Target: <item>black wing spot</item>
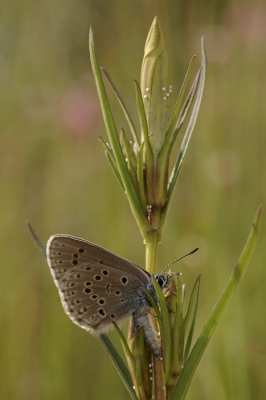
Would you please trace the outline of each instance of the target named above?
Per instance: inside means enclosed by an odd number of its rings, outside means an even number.
[[[102,298],[98,300],[98,304],[102,305],[105,304],[105,299]]]
[[[79,264],[78,263],[78,260],[74,259],[73,261],[72,259],[72,264],[75,265]]]
[[[92,282],[90,281],[86,281],[85,284],[87,286],[91,286],[92,284]]]
[[[79,248],[78,251],[80,253],[84,253],[86,251],[82,248]]]
[[[110,316],[113,320],[114,318],[115,320],[116,316],[115,314],[111,314]]]
[[[99,275],[95,275],[94,278],[95,280],[99,281],[103,278]]]
[[[88,288],[86,288],[83,290],[85,292],[83,293],[90,294],[92,290]]]
[[[106,291],[109,295],[110,293],[110,289],[109,291],[110,286],[109,282],[106,286]]]
[[[74,258],[78,258],[78,253],[77,255],[76,253],[72,255]]]
[[[94,300],[98,298],[98,295],[94,294],[95,295],[91,295],[91,299]]]
[[[116,290],[115,293],[118,297],[119,296],[121,295],[121,292],[118,290]]]
[[[121,278],[122,285],[123,284],[125,285],[128,284],[128,278],[124,276]]]
[[[87,311],[87,307],[83,307],[79,310],[78,314],[80,315]]]
[[[91,270],[91,268],[92,267],[88,266],[84,269],[87,270]]]
[[[103,270],[102,273],[103,275],[108,276],[109,275],[109,271],[107,270]]]
[[[98,312],[98,314],[104,317],[106,314],[104,310],[105,309],[99,309]]]

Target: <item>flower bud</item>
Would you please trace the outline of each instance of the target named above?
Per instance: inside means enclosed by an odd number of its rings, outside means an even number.
[[[169,121],[169,107],[170,95],[172,90],[168,83],[168,57],[166,52],[164,39],[158,18],[155,17],[148,35],[145,46],[141,74],[141,87],[148,126],[150,144],[155,155],[158,154],[163,144]]]

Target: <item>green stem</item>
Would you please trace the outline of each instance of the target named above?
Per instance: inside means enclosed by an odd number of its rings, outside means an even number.
[[[156,264],[158,240],[158,236],[156,231],[154,231],[149,235],[149,239],[145,240],[146,250],[146,270],[151,274],[155,274],[156,272]]]

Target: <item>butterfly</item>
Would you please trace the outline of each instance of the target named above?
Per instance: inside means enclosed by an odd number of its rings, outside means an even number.
[[[119,323],[132,314],[137,333],[143,326],[145,340],[148,347],[156,356],[160,356],[161,350],[157,333],[154,328],[150,311],[151,305],[149,298],[141,288],[146,288],[157,301],[151,274],[137,265],[97,245],[80,238],[68,235],[58,234],[49,238],[47,245],[47,259],[50,270],[59,293],[64,310],[74,323],[93,334],[98,335],[112,327],[114,322]],[[161,275],[154,275],[162,290],[169,284],[169,276]]]

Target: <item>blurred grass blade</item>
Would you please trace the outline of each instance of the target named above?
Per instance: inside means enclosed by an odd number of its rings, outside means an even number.
[[[109,74],[102,66],[101,69],[105,75],[112,87],[116,95],[121,107],[123,111],[127,121],[132,135],[134,140],[138,147],[138,149],[140,145],[140,141],[138,137],[137,132],[135,128],[134,124],[126,107],[124,102],[123,99],[114,83]]]
[[[247,268],[254,250],[258,238],[260,219],[261,221],[262,205],[260,205],[255,216],[251,230],[245,246],[237,264],[229,280],[215,306],[207,320],[197,341],[191,352],[178,381],[172,400],[181,400],[185,399],[192,378],[204,352],[210,339],[213,334],[216,327],[236,288]]]
[[[130,395],[132,400],[137,400],[137,398],[135,392],[133,388],[133,383],[128,369],[124,361],[113,344],[112,342],[106,334],[102,333],[98,337],[103,346],[107,352],[113,363],[116,369],[124,383]]]
[[[206,75],[206,71],[207,63],[203,37],[202,37],[201,47],[202,45],[202,52],[201,73],[198,86],[198,90],[196,95],[195,102],[193,107],[188,125],[184,136],[176,162],[169,180],[168,187],[168,200],[165,206],[163,213],[162,220],[162,224],[164,224],[174,190],[176,183],[178,177],[183,163],[190,139],[195,126],[200,107],[205,85]]]
[[[28,231],[29,232],[31,237],[33,241],[36,245],[40,251],[44,256],[46,259],[46,249],[42,242],[40,241],[39,237],[38,237],[28,221],[25,221]]]
[[[187,313],[184,322],[184,327],[183,325],[184,332],[184,336],[190,320],[191,315],[192,317],[191,325],[190,327],[186,342],[183,360],[184,365],[188,356],[192,340],[194,329],[197,311],[197,310],[199,295],[200,280],[201,276],[199,276],[196,281],[191,294]]]

